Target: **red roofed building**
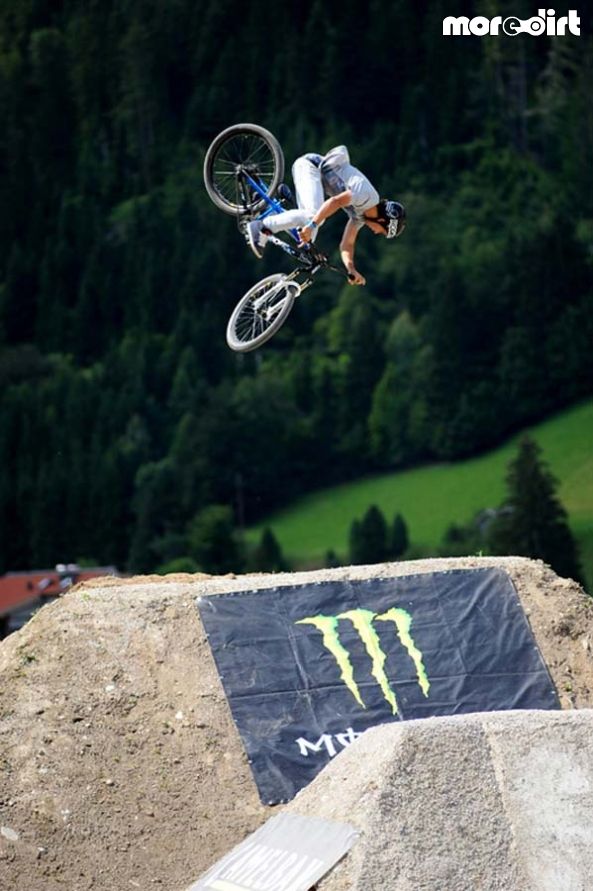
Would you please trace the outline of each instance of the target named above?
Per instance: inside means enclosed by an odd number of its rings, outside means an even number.
[[[74,584],[89,579],[109,575],[117,577],[118,573],[115,567],[90,567],[81,568],[75,564],[60,564],[52,570],[39,570],[8,573],[0,577],[0,639],[25,624],[37,609],[62,595]]]

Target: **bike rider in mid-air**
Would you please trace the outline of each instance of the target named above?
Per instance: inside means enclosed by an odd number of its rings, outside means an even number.
[[[365,277],[356,269],[354,262],[355,243],[360,230],[366,225],[375,234],[391,238],[400,236],[406,226],[406,213],[402,203],[392,200],[380,199],[379,194],[364,174],[351,164],[347,147],[342,145],[331,150],[324,156],[312,152],[300,157],[294,162],[292,170],[298,208],[269,216],[262,220],[254,220],[248,224],[247,234],[250,247],[258,258],[262,258],[264,249],[269,236],[278,232],[296,228],[303,243],[315,241],[319,226],[339,209],[343,209],[349,217],[340,242],[340,254],[352,285],[366,285]]]

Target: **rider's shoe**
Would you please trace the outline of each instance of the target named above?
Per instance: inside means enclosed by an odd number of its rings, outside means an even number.
[[[257,258],[261,259],[263,256],[263,252],[268,239],[268,233],[265,229],[263,221],[259,220],[254,220],[249,223],[247,227],[247,239],[251,249]]]

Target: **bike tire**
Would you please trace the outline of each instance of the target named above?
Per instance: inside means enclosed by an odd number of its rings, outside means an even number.
[[[269,340],[281,327],[290,313],[295,299],[300,294],[301,288],[297,282],[287,279],[285,274],[275,273],[261,280],[248,291],[237,304],[228,322],[226,336],[228,347],[237,352],[248,352],[257,348]],[[268,318],[270,308],[272,317]]]
[[[236,166],[240,164],[251,167],[256,176],[265,183],[268,194],[273,195],[284,175],[284,156],[279,142],[267,129],[255,124],[244,123],[231,126],[220,133],[213,141],[206,152],[203,171],[205,187],[210,198],[219,209],[228,214],[234,215],[255,214],[265,207],[265,201],[257,194],[249,196],[240,195],[238,178],[235,173]]]

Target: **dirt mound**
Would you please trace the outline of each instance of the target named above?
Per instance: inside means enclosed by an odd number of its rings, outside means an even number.
[[[290,812],[346,822],[360,831],[359,839],[348,856],[319,885],[320,891],[435,891],[587,891],[593,874],[593,832],[590,789],[593,782],[593,710],[565,712],[511,711],[426,719],[374,727],[340,755],[287,807]]]
[[[590,600],[574,582],[560,579],[541,563],[518,558],[421,561],[290,574],[208,578],[201,575],[102,580],[82,585],[40,611],[24,629],[0,643],[0,888],[21,891],[114,891],[150,887],[180,891],[267,817],[272,810],[261,805],[222,690],[194,601],[196,597],[220,592],[294,584],[321,579],[353,579],[495,565],[506,569],[513,579],[565,709],[593,706],[593,611]]]

